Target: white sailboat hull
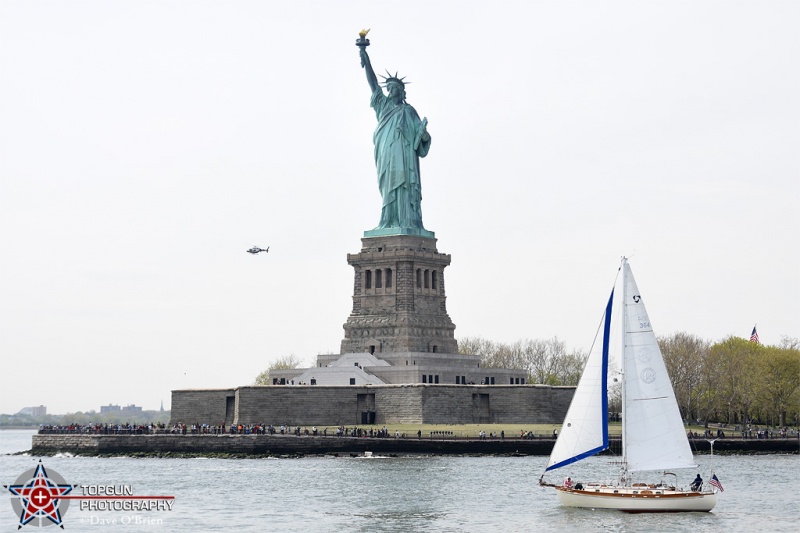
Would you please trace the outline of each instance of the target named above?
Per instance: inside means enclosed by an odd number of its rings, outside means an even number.
[[[562,505],[569,507],[618,510],[628,512],[707,512],[712,510],[716,503],[716,494],[712,492],[699,492],[659,489],[643,489],[636,487],[595,487],[589,486],[583,490],[561,487],[556,487],[557,494]]]

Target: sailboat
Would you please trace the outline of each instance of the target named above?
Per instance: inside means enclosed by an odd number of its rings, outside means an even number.
[[[626,258],[622,258],[619,275],[610,296],[596,337],[540,484],[554,487],[563,506],[641,512],[710,511],[716,504],[716,487],[678,487],[676,474],[672,470],[696,467],[671,383],[642,298]],[[608,408],[609,359],[618,352],[622,395],[622,470],[619,482],[565,482],[563,486],[546,483],[543,478],[547,472],[569,465],[601,452],[609,447]],[[662,480],[655,483],[633,482],[633,474],[643,471],[663,471]]]

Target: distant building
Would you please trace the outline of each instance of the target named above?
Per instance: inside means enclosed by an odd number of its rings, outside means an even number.
[[[113,405],[101,406],[100,410],[101,414],[104,413],[120,412],[125,413],[139,413],[143,411],[142,407],[131,404],[126,406]]]
[[[40,405],[41,406],[26,407],[20,410],[17,414],[20,415],[25,415],[34,417],[45,416],[47,412],[46,406]]]

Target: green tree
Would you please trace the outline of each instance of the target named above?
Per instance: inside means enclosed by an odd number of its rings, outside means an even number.
[[[721,354],[717,352],[712,353],[710,349],[701,355],[701,360],[699,366],[699,378],[695,395],[697,408],[697,417],[704,421],[705,427],[708,427],[708,423],[710,419],[718,420],[718,411],[722,402],[718,384],[718,377],[721,370]]]
[[[554,385],[577,385],[587,356],[575,351],[567,352],[566,344],[555,337],[547,340],[524,339],[511,344],[490,341],[482,338],[467,338],[458,340],[460,354],[481,355],[481,366],[487,368],[506,368],[527,370],[528,375],[527,382]]]
[[[479,337],[467,337],[469,338],[458,339],[459,353],[465,355],[477,355],[481,357],[481,366],[485,368],[500,368],[511,348],[507,345],[492,341]]]
[[[483,356],[481,365],[487,368],[498,368],[525,369],[525,364],[520,341],[513,344],[497,343],[492,343],[494,348],[492,352]]]
[[[751,410],[759,396],[763,391],[763,374],[760,370],[759,354],[763,351],[762,345],[737,337],[730,337],[713,345],[710,349],[710,354],[715,364],[719,365],[719,370],[717,374],[718,390],[722,403],[721,407],[726,409],[726,420],[729,424],[740,420],[744,423],[752,417]]]
[[[763,404],[764,420],[769,422],[774,426],[776,422],[780,426],[786,426],[787,412],[797,408],[797,402],[791,402],[800,387],[800,350],[796,349],[770,346],[761,350],[758,368],[763,375],[766,386],[761,390],[760,398],[764,400]]]
[[[479,355],[481,359],[480,365],[485,368],[524,368],[519,358],[518,348],[512,345],[488,340],[480,337],[458,339],[459,351],[460,354],[469,355]]]
[[[783,349],[796,350],[800,350],[800,338],[786,336],[782,336],[781,341],[779,347]]]
[[[527,368],[531,382],[538,383],[556,385],[560,385],[558,378],[559,359],[566,353],[566,344],[554,337],[553,339],[541,340],[526,340],[524,346],[524,356]]]
[[[697,402],[703,377],[702,366],[706,360],[710,346],[710,342],[684,332],[678,332],[668,336],[658,338],[658,343],[664,358],[665,364],[673,386],[682,415],[687,420],[693,420],[699,415]]]
[[[562,353],[559,357],[555,375],[557,384],[565,386],[577,386],[583,372],[588,356],[588,354],[584,354],[578,351],[572,351],[568,353]]]
[[[282,370],[299,368],[303,361],[293,354],[290,354],[279,358],[270,365],[267,370],[263,371],[255,378],[254,385],[271,385],[270,372],[274,370]]]

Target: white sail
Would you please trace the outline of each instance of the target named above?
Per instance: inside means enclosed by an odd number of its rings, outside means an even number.
[[[570,464],[608,448],[608,429],[607,382],[610,329],[614,291],[612,290],[600,327],[585,365],[582,376],[576,389],[559,435],[552,451],[546,471]]]
[[[669,376],[642,298],[628,264],[623,261],[625,286],[624,297],[625,342],[623,360],[624,403],[623,407],[624,425],[623,446],[628,471],[657,470],[694,467],[695,465]]]

